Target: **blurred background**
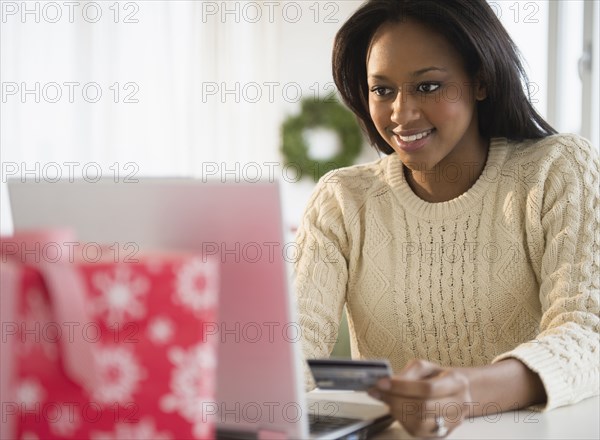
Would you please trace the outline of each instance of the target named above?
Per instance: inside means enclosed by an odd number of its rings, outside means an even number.
[[[235,180],[278,179],[282,184],[286,241],[291,241],[315,182],[311,175],[298,176],[297,170],[286,167],[281,151],[281,125],[286,119],[299,113],[301,99],[330,100],[335,91],[330,70],[330,58],[334,33],[362,1],[154,1],[76,2],[2,1],[0,71],[2,90],[0,112],[0,153],[2,165],[0,231],[8,234],[12,228],[6,188],[6,178],[39,179],[108,177],[117,180],[147,176],[189,176]],[[529,77],[529,89],[534,106],[559,132],[579,133],[599,146],[599,6],[597,1],[500,1],[489,2],[522,52]],[[310,157],[325,160],[341,150],[339,135],[326,129],[305,132]],[[365,144],[356,163],[378,159],[376,152]]]
[[[348,16],[362,3],[358,1],[150,1],[80,2],[2,1],[0,75],[2,85],[0,150],[2,165],[2,233],[12,230],[4,185],[8,177],[52,179],[59,174],[64,178],[144,176],[189,176],[234,179],[278,178],[283,184],[286,231],[293,234],[315,182],[310,176],[298,176],[297,170],[285,167],[281,151],[281,125],[285,119],[300,112],[300,99],[330,99],[334,91],[329,58],[335,33]],[[520,1],[489,1],[521,50],[529,73],[529,88],[535,107],[560,131],[581,134],[598,146],[598,84],[598,1]],[[341,149],[335,132],[320,131],[305,134],[311,157],[325,159]],[[366,144],[356,163],[377,159],[377,154]]]

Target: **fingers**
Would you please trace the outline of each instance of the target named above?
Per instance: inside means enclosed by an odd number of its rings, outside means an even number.
[[[426,378],[435,376],[437,373],[442,371],[440,367],[430,362],[424,360],[416,359],[409,362],[405,368],[391,378],[380,379],[376,385],[382,392],[388,392],[402,394],[401,390],[405,384],[422,380]]]
[[[436,365],[429,362],[419,360],[411,363],[403,371],[389,379],[381,379],[377,384],[377,389],[383,394],[389,394],[420,399],[440,398],[458,393],[468,387],[468,383],[464,375],[452,369],[443,369]]]
[[[445,399],[438,401],[424,401],[420,402],[407,398],[396,397],[392,398],[382,397],[390,408],[390,412],[411,435],[419,437],[442,437],[451,432],[461,424],[468,412],[468,408],[451,399]]]
[[[461,421],[455,422],[457,421],[448,422],[442,417],[428,418],[424,423],[415,423],[404,425],[404,427],[412,436],[420,438],[442,438],[446,436],[456,429],[460,424]]]
[[[395,377],[390,380],[388,389],[379,389],[389,394],[415,398],[418,399],[426,399],[441,398],[459,393],[466,388],[468,384],[464,376],[451,370],[441,372],[435,376],[420,380],[413,380],[399,379]]]
[[[383,395],[382,399],[390,408],[390,412],[411,435],[421,437],[442,437],[456,429],[469,414],[468,402],[453,397],[444,399],[437,400],[417,401],[413,399],[387,395]]]
[[[390,412],[404,427],[411,435],[428,438],[439,438],[445,436],[459,426],[469,411],[468,405],[471,400],[470,385],[467,377],[457,369],[449,368],[443,368],[427,361],[415,360],[408,364],[406,368],[391,378],[380,380],[375,387],[370,390],[370,394],[386,403],[390,408]]]
[[[417,401],[405,398],[389,398],[383,397],[390,408],[391,413],[400,415],[399,421],[403,422],[413,418],[421,424],[441,416],[450,423],[459,423],[468,413],[468,405],[459,402],[452,398],[444,399],[437,401]]]
[[[410,361],[402,371],[395,376],[402,379],[413,380],[422,379],[436,374],[443,369],[437,365],[428,361],[420,359],[414,359]]]

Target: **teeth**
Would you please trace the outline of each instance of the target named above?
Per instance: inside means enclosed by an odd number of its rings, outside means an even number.
[[[416,140],[420,140],[428,135],[432,132],[432,129],[431,129],[424,132],[409,136],[404,136],[398,135],[400,139],[404,142],[412,142]]]

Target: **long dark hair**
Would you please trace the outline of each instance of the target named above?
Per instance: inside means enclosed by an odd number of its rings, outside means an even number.
[[[462,55],[466,71],[471,78],[477,78],[486,87],[487,99],[477,102],[477,108],[480,134],[485,138],[500,137],[516,140],[545,137],[557,132],[534,109],[524,89],[528,85],[527,76],[520,59],[518,50],[492,9],[484,0],[369,0],[350,17],[337,33],[335,40],[332,60],[333,78],[344,102],[354,112],[372,144],[383,153],[391,154],[394,150],[379,134],[369,114],[369,106],[366,64],[367,55],[374,33],[383,24],[401,22],[407,19],[418,21],[443,35],[455,48]]]

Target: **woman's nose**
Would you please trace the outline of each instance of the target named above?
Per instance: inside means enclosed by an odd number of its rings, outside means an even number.
[[[417,100],[409,93],[400,90],[397,95],[392,105],[392,112],[391,121],[401,126],[404,125],[413,120],[418,119],[420,110],[419,109]]]

